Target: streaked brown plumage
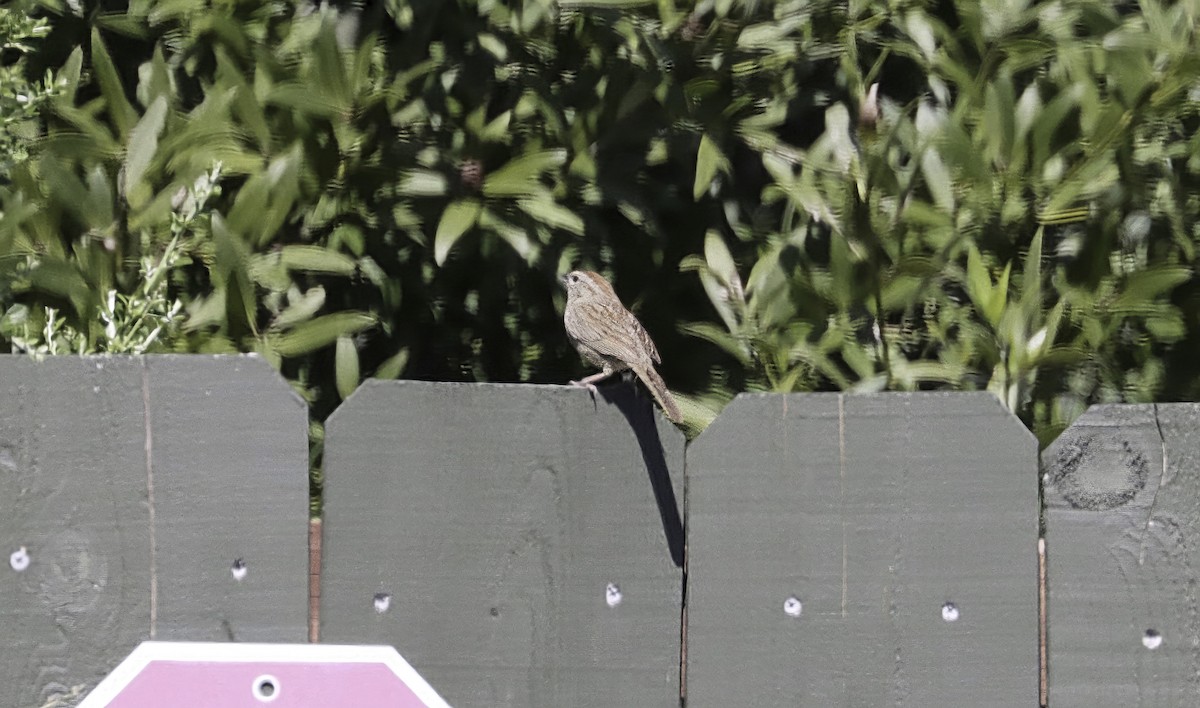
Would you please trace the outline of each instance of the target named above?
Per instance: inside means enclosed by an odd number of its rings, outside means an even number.
[[[565,327],[569,338],[582,357],[590,363],[601,368],[601,372],[570,383],[595,391],[594,383],[619,371],[632,370],[647,387],[671,420],[677,424],[682,422],[682,415],[665,384],[655,369],[655,364],[660,362],[658,351],[648,334],[633,314],[623,306],[611,285],[598,273],[587,271],[572,271],[561,279],[569,295],[564,315]]]

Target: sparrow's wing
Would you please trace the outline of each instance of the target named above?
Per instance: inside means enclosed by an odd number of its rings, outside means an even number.
[[[642,346],[643,350],[647,352],[652,360],[656,363],[661,363],[660,356],[656,347],[650,336],[633,314],[626,311],[635,336]]]
[[[615,358],[629,364],[641,362],[648,356],[658,362],[658,353],[645,330],[631,313],[623,308],[614,308],[598,303],[586,301],[572,304],[565,313],[565,324],[569,334],[604,356]]]

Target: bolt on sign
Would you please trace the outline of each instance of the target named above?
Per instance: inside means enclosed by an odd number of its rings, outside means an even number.
[[[258,708],[325,708],[329,706],[353,706],[361,708],[450,708],[448,704],[391,646],[164,642],[144,641],[85,698],[78,708]]]

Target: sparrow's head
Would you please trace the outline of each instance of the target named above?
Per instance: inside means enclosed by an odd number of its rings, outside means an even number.
[[[600,274],[590,271],[575,270],[568,273],[562,277],[561,281],[566,289],[569,298],[594,298],[617,297],[611,286]]]

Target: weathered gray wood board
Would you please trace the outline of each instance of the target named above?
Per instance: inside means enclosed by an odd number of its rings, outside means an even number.
[[[688,561],[686,675],[688,706],[823,707],[828,706],[1003,707],[1036,705],[1038,697],[1037,456],[1035,438],[987,394],[781,395],[740,395],[688,449]]]
[[[594,405],[587,391],[566,387],[368,381],[328,420],[326,433],[323,562],[320,617],[323,643],[390,643],[455,707],[678,706],[682,573],[672,555],[682,556],[680,509],[684,437],[625,385],[604,386]]]
[[[38,362],[26,357],[0,356],[0,706],[71,705],[144,639],[304,641],[307,615],[307,417],[303,404],[265,361],[250,357],[181,356],[53,358]],[[240,558],[246,572],[239,581],[231,570]]]
[[[1045,484],[1048,596],[1048,656],[1049,704],[1054,707],[1200,706],[1200,601],[1196,593],[1200,573],[1200,513],[1200,405],[1193,404],[1101,405],[1090,409],[1041,454]]]

